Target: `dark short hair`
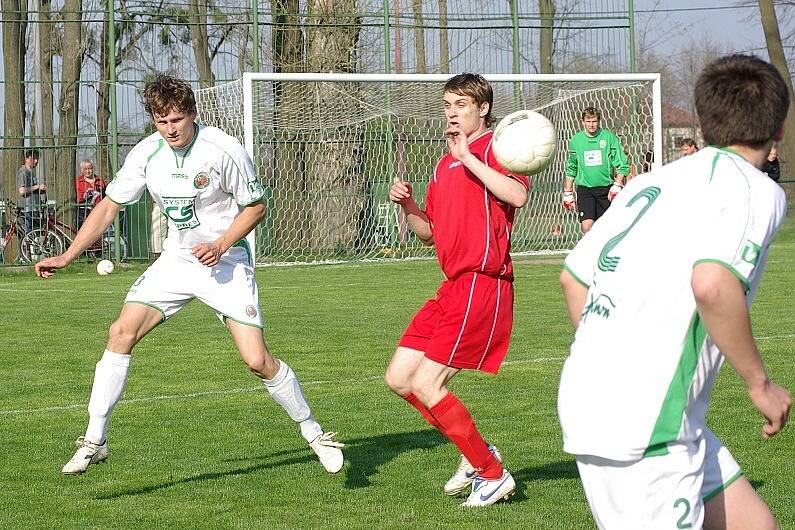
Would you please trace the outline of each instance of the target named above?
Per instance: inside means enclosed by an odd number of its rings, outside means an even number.
[[[581,118],[583,121],[587,117],[591,117],[596,116],[597,120],[601,120],[601,114],[599,110],[593,106],[589,106],[582,111]]]
[[[24,157],[25,159],[30,158],[39,158],[39,151],[36,149],[28,149],[24,151]]]
[[[686,146],[693,147],[697,147],[696,142],[691,138],[683,138],[680,142],[679,144],[680,148]]]
[[[184,80],[165,74],[158,74],[156,78],[144,87],[144,107],[151,117],[168,115],[171,111],[189,113],[195,112],[196,108],[195,96],[190,86]]]
[[[493,103],[493,90],[489,82],[481,75],[469,73],[463,73],[450,78],[446,83],[443,91],[471,97],[479,107],[484,103],[489,103],[489,110],[485,117],[485,123],[488,128],[495,123],[495,119],[492,115]]]
[[[741,145],[757,149],[762,147],[772,140],[780,131],[788,110],[790,97],[783,78],[774,66],[752,55],[734,54],[720,58],[706,66],[697,79],[695,90],[695,101],[703,138],[707,144],[716,146]]]

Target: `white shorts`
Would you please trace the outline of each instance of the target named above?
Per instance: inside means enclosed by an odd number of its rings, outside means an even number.
[[[668,454],[631,461],[616,461],[589,455],[575,455],[579,472],[590,508],[598,527],[602,529],[670,529],[685,528],[698,529],[703,526],[704,503],[719,493],[741,476],[741,469],[730,453],[710,430],[705,428],[703,436],[695,442],[677,445],[669,444]]]
[[[253,269],[247,250],[240,247],[233,247],[222,256],[220,263],[211,268],[203,265],[194,257],[188,253],[166,251],[137,279],[128,292],[125,303],[140,303],[154,308],[161,312],[165,321],[180,310],[189,302],[197,298],[213,309],[221,320],[229,319],[244,324],[262,328],[261,314],[258,303],[258,292]]]

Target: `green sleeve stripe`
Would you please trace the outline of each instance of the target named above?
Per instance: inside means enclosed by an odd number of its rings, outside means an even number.
[[[705,503],[712,499],[727,488],[734,482],[742,476],[743,476],[743,472],[740,470],[723,484],[715,490],[711,492],[703,497],[703,502]]]
[[[588,288],[591,286],[585,282],[574,273],[573,270],[564,263],[563,268],[580,284],[584,287]]]
[[[263,202],[264,198],[264,190],[263,193],[257,198],[255,198],[248,202],[241,204],[239,204],[240,206],[245,207],[252,205],[256,203]]]
[[[742,284],[745,292],[747,293],[750,289],[750,286],[747,279],[735,268],[729,264],[723,261],[715,259],[702,259],[695,262],[693,266],[703,263],[713,263],[721,265],[727,269],[735,275]]]

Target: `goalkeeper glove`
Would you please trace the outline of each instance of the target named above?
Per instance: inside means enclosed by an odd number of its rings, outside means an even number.
[[[575,210],[576,204],[575,196],[573,191],[569,191],[563,190],[563,207],[568,210]]]
[[[610,188],[608,192],[608,200],[612,202],[613,200],[616,196],[623,188],[623,184],[616,182],[614,182],[612,186]]]

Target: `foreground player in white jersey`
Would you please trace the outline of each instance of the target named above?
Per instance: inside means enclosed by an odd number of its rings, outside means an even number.
[[[704,423],[714,380],[725,356],[745,382],[751,401],[767,420],[762,433],[771,437],[785,426],[792,401],[789,392],[769,380],[752,335],[748,307],[756,291],[774,234],[784,218],[786,204],[783,190],[759,170],[774,140],[781,140],[789,99],[785,83],[773,66],[752,56],[735,55],[722,58],[706,67],[696,83],[695,100],[703,136],[710,147],[632,180],[566,259],[561,282],[576,336],[562,373],[558,401],[565,451],[574,455],[592,513],[599,528],[616,529],[732,528],[739,529],[773,529],[777,525],[767,506],[743,476],[734,458]]]
[[[66,474],[81,474],[91,465],[108,458],[107,431],[112,409],[120,399],[127,378],[131,349],[149,332],[196,298],[213,308],[229,330],[241,356],[253,373],[261,378],[270,394],[299,426],[301,432],[328,472],[335,473],[343,466],[342,444],[333,440],[334,433],[324,432],[310,411],[297,377],[287,364],[271,355],[264,342],[252,259],[245,237],[262,219],[265,213],[262,188],[249,157],[238,141],[219,129],[196,124],[196,104],[192,90],[184,81],[160,74],[144,91],[145,106],[158,130],[137,144],[127,157],[124,165],[107,189],[107,197],[94,208],[67,251],[59,256],[40,261],[35,267],[37,275],[46,279],[70,263],[104,232],[124,205],[138,200],[146,188],[168,218],[168,234],[161,257],[138,278],[129,291],[119,318],[110,327],[107,349],[97,365],[88,409],[90,417],[85,436],[78,439],[76,454],[61,470]]]

